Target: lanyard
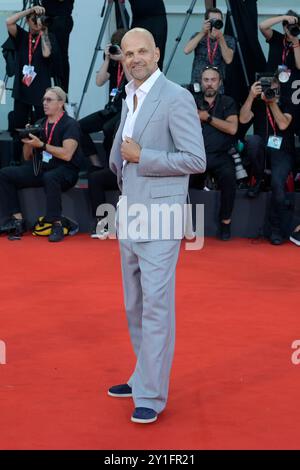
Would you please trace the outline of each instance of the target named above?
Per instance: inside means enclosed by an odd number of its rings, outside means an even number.
[[[273,118],[269,109],[269,107],[270,106],[266,105],[266,110],[269,122],[273,130],[274,134],[275,137],[276,135],[276,127],[275,118],[273,121]]]
[[[117,88],[119,89],[124,73],[123,67],[122,66],[120,62],[118,63],[117,78]]]
[[[218,46],[218,41],[217,39],[213,50],[212,52],[211,47],[210,39],[207,35],[207,46],[208,58],[211,65],[213,64],[216,54]]]
[[[209,105],[208,112],[212,111],[215,106],[215,100],[213,103]]]
[[[53,135],[55,128],[64,115],[64,112],[63,112],[56,121],[53,125],[53,126],[50,133],[49,140],[48,137],[48,129],[49,119],[47,119],[45,126],[45,133],[47,141],[47,144],[51,144],[53,136]]]
[[[32,33],[29,33],[29,65],[31,65],[32,61],[33,55],[35,52],[37,48],[41,38],[42,33],[39,33],[39,34],[36,40],[33,50],[32,49]]]
[[[282,64],[284,65],[286,64],[286,60],[290,52],[291,48],[291,46],[287,44],[286,38],[284,38],[283,41],[284,49],[283,47],[282,60]]]

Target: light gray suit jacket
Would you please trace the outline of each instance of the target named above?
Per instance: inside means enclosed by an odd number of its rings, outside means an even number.
[[[206,158],[200,122],[193,96],[187,90],[168,80],[161,74],[147,95],[140,109],[135,125],[132,137],[141,147],[140,163],[126,163],[124,167],[120,151],[120,147],[122,143],[122,133],[127,115],[128,108],[124,100],[123,104],[120,125],[116,134],[110,156],[110,168],[117,176],[119,186],[122,192],[122,197],[126,195],[127,215],[129,210],[137,208],[136,204],[143,204],[146,209],[139,214],[138,220],[142,228],[140,237],[138,241],[157,239],[165,239],[161,228],[162,219],[159,223],[159,227],[154,227],[150,217],[145,220],[145,210],[150,215],[152,206],[162,204],[170,208],[174,203],[182,208],[186,201],[188,188],[189,174],[196,173],[203,173],[206,168]],[[178,226],[176,236],[174,236],[174,226],[170,226],[170,239],[182,238],[183,231],[178,238]],[[131,222],[129,217],[127,224]],[[156,236],[150,235],[155,232]]]

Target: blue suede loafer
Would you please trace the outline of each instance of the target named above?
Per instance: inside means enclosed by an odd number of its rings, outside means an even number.
[[[135,409],[131,418],[131,421],[137,423],[146,424],[151,423],[157,420],[158,415],[156,411],[150,408],[140,407],[135,408]]]
[[[114,397],[122,397],[120,398],[132,397],[132,388],[127,384],[119,384],[121,385],[116,385],[111,387],[108,391],[108,395]]]

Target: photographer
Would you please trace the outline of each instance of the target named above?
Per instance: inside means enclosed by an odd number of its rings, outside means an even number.
[[[274,76],[270,81],[269,87],[263,83],[268,83],[267,78],[261,77],[260,81],[256,81],[251,87],[249,94],[240,111],[240,123],[254,125],[254,135],[247,137],[247,154],[253,166],[256,183],[248,192],[248,196],[256,197],[260,191],[266,161],[271,170],[271,187],[272,191],[270,221],[271,229],[270,242],[275,245],[280,245],[285,237],[284,228],[284,219],[287,208],[286,201],[285,186],[286,180],[293,167],[295,145],[290,106],[286,100],[279,103],[280,88],[278,79]]]
[[[194,34],[184,48],[185,54],[189,54],[194,51],[195,56],[192,67],[191,83],[194,83],[198,81],[205,66],[210,65],[217,66],[224,80],[225,78],[225,74],[226,64],[230,64],[233,60],[235,48],[235,41],[233,37],[222,34],[223,22],[223,15],[220,9],[215,8],[211,8],[205,11],[205,20],[201,31]],[[223,91],[223,86],[221,90]]]
[[[202,92],[194,96],[198,110],[199,117],[201,121],[204,141],[207,159],[207,172],[211,173],[216,179],[221,192],[221,203],[219,217],[219,231],[218,235],[221,240],[226,241],[230,239],[231,235],[230,225],[235,196],[236,186],[236,182],[234,161],[232,157],[229,153],[235,142],[235,137],[238,127],[238,114],[236,104],[232,98],[219,93],[222,82],[220,71],[215,67],[211,66],[207,66],[203,71],[201,79]],[[190,187],[201,187],[203,180],[202,175],[190,175]]]
[[[25,222],[22,216],[18,199],[17,190],[22,188],[33,187],[44,187],[46,195],[46,213],[45,222],[53,223],[49,241],[58,242],[62,240],[64,236],[61,220],[62,215],[61,192],[69,189],[75,185],[78,177],[81,153],[79,145],[80,139],[80,130],[77,122],[66,114],[64,110],[67,95],[60,87],[53,87],[46,90],[43,100],[44,110],[46,117],[38,122],[39,126],[34,134],[25,131],[30,134],[21,140],[24,144],[23,151],[25,163],[18,167],[7,167],[0,170],[0,199],[2,206],[2,212],[6,214],[8,218],[7,222],[0,227],[0,233],[7,232],[13,232],[20,237],[25,230]]]
[[[22,128],[29,122],[34,122],[44,115],[43,108],[41,104],[43,95],[46,89],[51,86],[51,70],[52,64],[59,63],[59,54],[56,43],[55,38],[49,34],[47,28],[41,22],[39,16],[45,14],[45,9],[41,7],[37,6],[15,14],[6,20],[7,29],[15,44],[16,54],[16,69],[12,95],[14,99],[13,128]],[[19,162],[21,148],[15,142],[14,149],[14,160]],[[29,28],[29,33],[16,24],[17,22],[24,17]]]
[[[127,82],[122,63],[123,56],[119,47],[122,38],[126,31],[122,28],[113,33],[110,44],[105,47],[105,59],[100,69],[97,73],[96,80],[96,84],[100,87],[109,81],[109,100],[104,109],[87,116],[78,121],[82,132],[82,148],[84,153],[89,160],[90,169],[93,170],[99,168],[100,164],[95,146],[89,134],[93,132],[104,131],[105,139],[105,149],[108,156],[112,145],[114,133],[120,116],[122,104],[122,100],[125,96],[125,85]],[[111,45],[115,50],[111,52]]]
[[[260,23],[259,27],[270,47],[267,64],[267,70],[274,73],[279,65],[285,65],[290,69],[296,68],[300,70],[300,47],[298,35],[300,34],[300,25],[299,16],[294,11],[289,10],[286,15],[279,16],[270,18]],[[281,22],[282,23],[284,34],[283,34],[273,29],[271,27]]]
[[[291,92],[291,86],[293,79],[293,74],[298,70],[300,70],[300,45],[298,37],[300,33],[300,24],[299,17],[296,12],[289,10],[286,15],[283,15],[270,18],[260,23],[259,28],[269,45],[269,51],[266,71],[276,73],[280,65],[285,70],[279,75],[279,80],[282,82],[281,91],[282,96],[287,96],[290,100]],[[271,28],[282,21],[282,23],[284,34],[283,34]]]

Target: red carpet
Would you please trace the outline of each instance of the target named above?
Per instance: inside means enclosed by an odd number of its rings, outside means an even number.
[[[132,403],[130,399],[118,400],[106,396],[107,387],[129,377],[134,360],[129,341],[123,308],[118,246],[116,241],[99,241],[80,235],[58,244],[49,244],[47,240],[27,236],[21,241],[11,242],[2,237],[0,241],[1,259],[0,292],[0,340],[5,341],[7,349],[7,364],[0,366],[0,449],[280,449],[297,449],[300,441],[300,409],[299,405],[300,367],[291,363],[293,341],[300,338],[299,292],[300,280],[300,249],[289,243],[276,248],[265,242],[252,244],[249,240],[236,240],[226,243],[208,239],[203,250],[198,252],[182,250],[177,272],[177,340],[168,407],[153,425],[143,426],[130,423]]]

